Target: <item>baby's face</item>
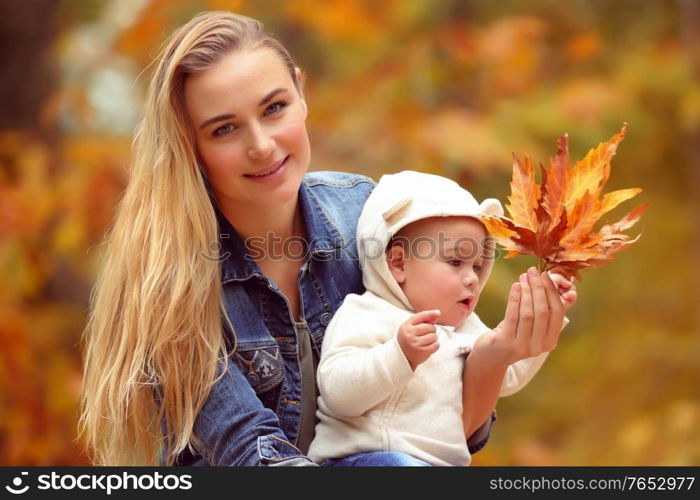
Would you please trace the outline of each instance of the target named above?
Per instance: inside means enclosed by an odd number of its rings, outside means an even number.
[[[482,223],[472,217],[434,217],[411,223],[397,235],[405,238],[403,271],[393,269],[392,273],[416,312],[438,308],[442,313],[436,322],[440,324],[459,327],[474,310],[485,282],[488,278],[493,262],[493,246],[488,244],[487,233]]]

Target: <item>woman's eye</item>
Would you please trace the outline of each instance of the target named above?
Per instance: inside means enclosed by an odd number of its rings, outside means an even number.
[[[278,101],[271,104],[266,108],[265,113],[267,115],[273,114],[277,113],[287,106],[287,103],[283,101]]]
[[[218,137],[225,135],[235,130],[234,124],[228,123],[215,129],[212,134],[213,136]]]

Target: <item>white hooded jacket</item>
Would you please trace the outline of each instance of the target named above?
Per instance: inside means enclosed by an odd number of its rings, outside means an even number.
[[[391,237],[407,224],[428,217],[502,215],[503,209],[497,199],[486,199],[480,205],[471,194],[449,179],[411,171],[383,176],[368,199],[358,222],[357,235],[358,251],[366,293],[348,295],[326,329],[317,376],[319,390],[316,435],[307,455],[316,462],[371,451],[401,451],[434,465],[468,465],[471,460],[462,423],[462,374],[466,357],[478,336],[489,330],[473,312],[459,328],[436,324],[440,348],[413,372],[399,345],[396,334],[401,324],[416,312],[389,271],[385,256],[385,249]],[[512,395],[529,382],[546,358],[545,354],[510,365],[502,384],[500,396]]]

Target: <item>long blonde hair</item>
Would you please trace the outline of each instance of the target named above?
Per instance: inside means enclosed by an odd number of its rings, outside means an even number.
[[[187,75],[206,70],[226,54],[245,48],[269,47],[281,56],[298,88],[294,63],[285,48],[263,30],[260,23],[252,19],[226,12],[201,13],[175,32],[164,45],[148,90],[144,118],[135,131],[131,177],[108,237],[106,259],[92,296],[90,317],[85,332],[84,375],[80,431],[95,463],[105,465],[156,465],[162,457],[167,464],[173,464],[179,452],[194,442],[193,425],[217,376],[217,366],[226,366],[227,355],[222,328],[222,318],[228,320],[223,308],[219,262],[209,256],[212,243],[218,241],[217,221],[205,177],[198,163],[193,131],[184,108],[184,83]]]

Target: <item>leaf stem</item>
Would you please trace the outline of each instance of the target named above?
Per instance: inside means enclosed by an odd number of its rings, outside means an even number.
[[[538,264],[538,270],[540,273],[547,272],[552,269],[554,268],[554,266],[550,264],[548,260],[546,259],[540,259],[539,263]]]

